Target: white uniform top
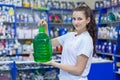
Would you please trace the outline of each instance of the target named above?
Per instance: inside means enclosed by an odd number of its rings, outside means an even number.
[[[62,70],[60,70],[59,79],[62,80],[87,80],[87,76],[89,72],[92,60],[93,48],[93,42],[92,38],[89,34],[88,31],[86,31],[84,32],[79,35],[75,36],[76,32],[69,32],[66,34],[57,38],[60,43],[63,47],[62,55],[61,59],[61,63],[64,64],[66,64],[75,65],[77,60],[76,61],[77,57],[78,56],[82,54],[87,55],[85,56],[89,57],[86,67],[83,73],[81,74],[83,75],[77,76],[75,75]]]

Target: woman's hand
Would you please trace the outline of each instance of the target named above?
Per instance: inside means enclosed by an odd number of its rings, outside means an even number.
[[[48,23],[43,19],[39,21],[41,22],[38,23],[38,26],[44,25],[45,27],[45,31],[48,35]]]
[[[41,20],[40,21],[38,25],[39,26],[40,26],[44,24],[46,28],[48,26],[47,22],[43,19]]]
[[[52,65],[52,67],[54,63],[57,63],[53,60],[47,62],[43,62],[40,64],[48,65]]]

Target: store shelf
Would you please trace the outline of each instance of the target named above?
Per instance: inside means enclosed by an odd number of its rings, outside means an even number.
[[[107,53],[101,52],[96,52],[96,54],[106,55],[111,56],[115,56],[111,53]]]
[[[114,39],[104,38],[98,38],[98,40],[103,40],[112,41],[116,41],[118,39]]]
[[[36,62],[33,60],[26,61],[28,60],[25,61],[15,61],[16,64],[30,64],[37,63],[35,64],[40,64],[42,63]],[[58,62],[61,60],[54,60]]]
[[[119,57],[120,59],[120,55],[115,55],[115,57]]]
[[[33,38],[18,38],[18,40],[33,40]]]
[[[116,71],[115,73],[120,75],[120,72]]]
[[[0,65],[3,64],[9,64],[14,62],[12,61],[0,61]]]
[[[2,24],[14,24],[16,22],[0,22]]]
[[[108,60],[100,58],[94,58],[93,56],[92,61],[92,63],[104,63],[109,62],[113,63],[113,61],[112,60]]]
[[[116,24],[120,23],[120,21],[113,21],[115,22],[110,22],[100,23],[98,23],[102,25],[107,24]]]
[[[8,4],[10,5],[6,4],[0,4],[0,6],[4,6],[11,7],[16,7],[14,5]]]
[[[22,21],[24,22],[20,21],[22,22],[17,22],[17,24],[27,24],[34,25],[38,25],[38,23],[36,22],[26,22]]]
[[[16,56],[29,56],[33,53],[20,53]]]
[[[49,11],[49,9],[45,7],[35,8],[37,9],[30,7],[25,7],[21,6],[20,8],[20,6],[16,6],[17,9],[28,9],[36,11],[43,11],[41,12],[45,11]]]
[[[27,64],[38,63],[32,60],[30,61],[16,61],[15,60],[16,64]],[[39,62],[38,64],[40,64]]]
[[[50,25],[72,25],[72,23],[50,23]]]
[[[50,11],[54,10],[57,11],[70,11],[71,13],[72,9],[68,9],[56,8],[50,8]]]
[[[0,38],[0,40],[14,40],[14,38]]]
[[[119,18],[120,19],[118,15],[117,15],[113,13],[118,13],[119,15],[119,11],[120,5],[116,6],[111,6],[106,8],[102,8],[96,9],[94,11],[95,14],[100,15],[96,17],[98,17],[98,25],[97,23],[98,28],[99,32],[98,30],[99,33],[98,33],[100,36],[100,38],[102,34],[102,37],[107,37],[105,36],[111,37],[111,36],[115,39],[99,38],[97,40],[97,46],[101,47],[105,48],[104,47],[106,48],[106,52],[110,51],[108,49],[108,45],[113,47],[110,48],[112,49],[111,52],[113,53],[103,53],[102,51],[100,47],[100,50],[98,48],[98,51],[100,51],[102,52],[97,52],[98,56],[105,59],[109,59],[112,60],[113,64],[115,64],[115,65],[112,66],[113,70],[113,72],[116,73],[120,74],[120,72],[116,72],[117,69],[118,71],[118,67],[117,65],[116,67],[116,63],[120,61],[120,55],[118,55],[120,50],[119,49],[120,45],[119,47],[119,39],[120,37],[118,33],[119,33],[120,29],[120,22]],[[119,80],[119,78],[120,76],[116,76],[116,74],[114,74],[114,75],[113,80]],[[99,10],[99,14],[98,12]],[[102,32],[103,30],[103,34]],[[109,14],[110,13],[112,14]],[[111,15],[113,16],[110,16]]]
[[[116,8],[120,7],[120,5],[115,5],[117,6],[112,6],[104,8],[105,7],[101,8],[97,8],[92,11],[98,11],[106,9],[106,10],[109,9]]]
[[[29,70],[33,69],[33,70],[37,69],[41,69],[45,68],[43,69],[48,68],[55,68],[52,66],[40,66],[38,67],[28,67],[22,68],[18,68],[18,70]]]

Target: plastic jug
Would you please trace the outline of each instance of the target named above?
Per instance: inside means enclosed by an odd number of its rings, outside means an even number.
[[[33,40],[33,45],[34,53],[33,54],[35,63],[36,62],[46,62],[51,60],[52,58],[52,49],[51,40],[49,36],[45,33],[44,25],[43,25],[39,27],[39,32],[35,37]]]

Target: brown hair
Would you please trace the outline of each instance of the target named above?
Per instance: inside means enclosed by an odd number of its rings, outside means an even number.
[[[94,54],[96,50],[95,51],[96,39],[96,25],[95,18],[93,12],[90,8],[90,7],[85,4],[86,5],[81,5],[73,9],[73,13],[75,11],[84,11],[84,13],[86,17],[86,18],[90,18],[90,21],[87,25],[87,29],[89,33],[93,40],[94,50]]]

